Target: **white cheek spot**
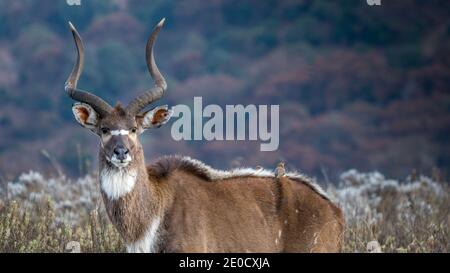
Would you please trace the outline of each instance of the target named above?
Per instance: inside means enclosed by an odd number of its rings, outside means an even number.
[[[101,183],[101,187],[105,194],[112,200],[117,199],[127,194],[132,191],[136,182],[137,176],[137,171],[133,170],[111,169],[106,168],[101,171],[100,177]]]
[[[112,130],[111,133],[111,135],[115,136],[120,135],[129,135],[129,130]]]

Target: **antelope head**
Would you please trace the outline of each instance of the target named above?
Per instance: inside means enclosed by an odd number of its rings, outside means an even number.
[[[71,98],[77,101],[72,108],[75,118],[81,126],[88,129],[99,136],[101,145],[100,153],[112,167],[122,168],[128,166],[134,159],[135,155],[142,151],[142,147],[137,136],[147,129],[157,128],[166,123],[170,118],[173,112],[167,105],[159,106],[147,111],[143,111],[148,105],[162,97],[167,89],[167,85],[154,60],[153,46],[158,34],[164,23],[164,19],[162,19],[155,28],[149,38],[146,47],[146,61],[148,69],[155,83],[155,87],[141,94],[131,101],[126,107],[122,107],[119,103],[114,107],[109,104],[99,97],[90,92],[77,89],[77,83],[82,71],[84,62],[84,46],[81,37],[73,25],[69,22],[70,29],[72,33],[78,54],[76,62],[65,84],[65,90]]]

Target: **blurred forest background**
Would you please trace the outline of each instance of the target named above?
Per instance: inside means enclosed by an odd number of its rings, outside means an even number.
[[[342,1],[258,0],[191,0],[187,1],[145,0],[81,0],[81,6],[70,6],[63,0],[23,1],[0,1],[0,179],[10,179],[22,172],[32,169],[48,173],[64,172],[72,176],[84,175],[96,169],[98,139],[86,130],[81,129],[72,116],[71,101],[64,92],[63,85],[75,61],[76,52],[67,24],[71,20],[84,38],[87,53],[84,70],[78,87],[95,92],[113,105],[118,99],[126,103],[139,92],[153,85],[143,60],[146,40],[153,27],[161,18],[166,17],[166,24],[157,41],[155,53],[158,65],[168,81],[169,88],[166,97],[157,104],[192,104],[193,96],[202,96],[204,104],[280,104],[280,146],[276,152],[259,152],[259,142],[225,141],[173,141],[170,136],[170,124],[144,134],[142,140],[148,161],[163,154],[182,154],[198,158],[217,168],[226,168],[239,165],[273,167],[280,160],[286,161],[288,168],[301,170],[311,175],[332,180],[342,171],[353,168],[363,171],[381,170],[386,176],[404,177],[414,169],[428,173],[436,166],[448,177],[450,159],[450,1],[383,1],[380,7],[368,6],[365,0]]]

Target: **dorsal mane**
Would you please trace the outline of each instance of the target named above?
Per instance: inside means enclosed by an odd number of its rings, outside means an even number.
[[[176,155],[171,155],[169,156],[163,156],[159,158],[148,166],[149,174],[158,179],[164,178],[170,176],[173,172],[177,170],[181,170],[186,172],[191,173],[199,177],[208,181],[213,181],[208,175],[205,169],[201,168],[201,165],[195,163],[197,162],[201,163],[200,161],[192,159],[188,157]]]
[[[148,167],[149,174],[158,179],[164,178],[170,176],[170,174],[177,170],[188,172],[210,182],[223,180],[232,178],[247,177],[251,177],[274,178],[275,176],[274,172],[266,169],[238,168],[227,171],[215,169],[208,165],[198,160],[185,156],[174,155],[170,156],[164,156],[159,158]],[[322,188],[311,178],[303,174],[296,172],[289,172],[285,175],[290,179],[300,183],[304,184],[323,197],[329,200],[329,198]]]

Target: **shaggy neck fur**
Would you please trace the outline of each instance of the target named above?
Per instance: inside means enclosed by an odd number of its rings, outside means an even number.
[[[158,186],[156,181],[150,178],[146,169],[142,149],[140,149],[134,156],[133,162],[125,168],[118,168],[111,165],[105,158],[100,150],[100,182],[101,190],[106,210],[111,221],[117,229],[126,243],[128,252],[157,252],[161,241],[160,235],[162,231],[161,221],[163,213],[164,202],[162,201],[161,190]]]

